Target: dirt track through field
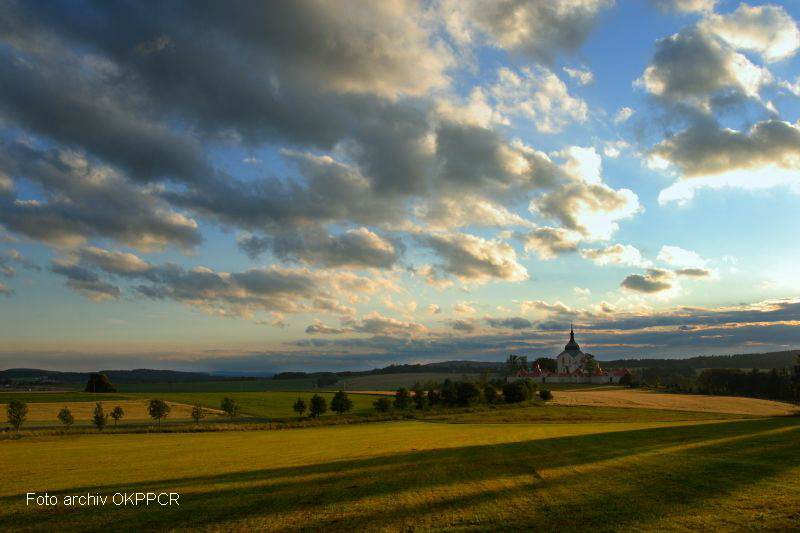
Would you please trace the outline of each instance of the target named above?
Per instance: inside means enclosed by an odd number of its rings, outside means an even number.
[[[555,405],[573,405],[615,407],[646,408],[689,411],[729,413],[759,416],[776,416],[793,414],[800,411],[800,406],[776,401],[739,397],[673,394],[631,389],[607,389],[609,390],[553,391]]]

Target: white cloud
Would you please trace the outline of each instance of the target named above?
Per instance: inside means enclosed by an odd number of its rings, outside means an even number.
[[[632,108],[624,106],[618,110],[613,119],[615,123],[621,123],[625,122],[632,117],[635,112]]]
[[[709,261],[703,259],[697,252],[691,251],[677,246],[663,245],[657,256],[657,260],[662,261],[672,266],[678,267],[699,268],[705,267]]]
[[[577,81],[579,85],[587,85],[593,82],[594,78],[593,73],[589,69],[585,68],[575,68],[563,67],[563,71],[569,75],[573,79]]]
[[[742,2],[735,11],[725,15],[713,14],[700,23],[700,27],[722,39],[734,48],[758,52],[768,63],[792,57],[800,47],[800,32],[795,22],[782,6],[772,5],[750,6]]]
[[[599,266],[612,265],[621,265],[643,267],[650,266],[650,261],[646,260],[638,249],[632,245],[614,244],[609,245],[604,248],[592,249],[584,249],[580,251],[581,256]]]
[[[574,287],[573,291],[578,297],[583,298],[587,298],[592,295],[591,294],[591,290],[588,288]]]

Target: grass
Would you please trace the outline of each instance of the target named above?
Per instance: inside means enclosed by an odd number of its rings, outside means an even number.
[[[339,382],[332,386],[332,390],[344,389],[354,391],[394,391],[402,387],[409,389],[417,383],[423,386],[429,381],[440,383],[447,378],[458,381],[463,380],[465,375],[469,380],[477,380],[481,374],[475,373],[470,374],[454,373],[442,373],[430,372],[428,373],[412,373],[380,374],[343,378]],[[489,378],[497,377],[492,374]]]
[[[800,454],[800,419],[788,417],[734,421],[543,424],[440,424],[404,422],[266,432],[134,435],[89,435],[0,442],[4,474],[0,480],[0,531],[86,531],[199,530],[271,531],[322,530],[361,531],[433,530],[652,531],[727,530],[793,530],[800,521]],[[25,505],[25,492],[46,492],[54,495],[143,491],[179,492],[179,507],[127,507],[39,508]]]
[[[129,394],[130,397],[154,398],[191,405],[199,403],[206,407],[218,409],[223,398],[228,397],[233,398],[241,408],[241,414],[246,416],[262,418],[289,418],[297,416],[292,407],[298,397],[303,398],[308,406],[313,392],[288,392],[266,391],[264,392],[177,392],[139,393]],[[359,394],[349,394],[350,398],[353,402],[353,409],[350,414],[361,415],[374,412],[373,403],[377,397],[371,395]],[[327,400],[329,406],[334,393],[330,392],[317,392]],[[330,410],[324,416],[334,416]]]
[[[5,404],[15,400],[30,403],[52,403],[75,402],[85,402],[89,401],[94,402],[100,401],[104,402],[128,399],[127,395],[115,394],[107,394],[76,392],[2,392],[0,395],[0,404]]]
[[[62,426],[56,417],[62,407],[68,407],[75,420],[75,425],[91,425],[91,420],[97,402],[43,403],[29,403],[25,426],[41,426],[45,425]],[[155,423],[148,413],[146,400],[120,400],[116,401],[102,401],[105,414],[109,414],[114,407],[119,406],[124,409],[124,416],[119,423],[123,426],[127,423],[135,421],[146,421]],[[170,402],[170,412],[165,421],[190,420],[192,407],[191,405]],[[206,410],[206,417],[211,418],[219,418],[220,413]],[[109,418],[109,426],[114,426],[114,421]]]

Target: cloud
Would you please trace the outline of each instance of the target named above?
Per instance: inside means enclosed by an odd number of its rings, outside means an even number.
[[[774,5],[750,6],[742,2],[735,11],[725,15],[711,14],[700,23],[700,27],[722,39],[734,48],[752,51],[760,54],[768,63],[792,57],[800,46],[800,32],[795,22],[782,6]]]
[[[443,233],[429,235],[423,238],[424,244],[433,250],[444,262],[439,268],[465,282],[483,283],[495,279],[510,281],[523,281],[528,279],[528,273],[524,266],[517,261],[517,255],[514,249],[507,243],[494,239],[486,239],[473,235],[462,233]]]
[[[592,83],[594,78],[593,74],[590,69],[584,68],[575,68],[563,67],[563,71],[568,74],[571,78],[577,81],[579,85],[587,85]]]
[[[96,237],[110,238],[119,243],[145,250],[157,250],[172,244],[184,249],[191,249],[202,241],[197,224],[194,220],[171,208],[161,199],[157,190],[131,184],[111,168],[94,164],[77,152],[53,150],[39,151],[20,144],[8,146],[0,144],[0,170],[10,175],[23,176],[41,185],[47,192],[45,199],[30,201],[19,198],[14,194],[0,195],[0,223],[10,231],[57,246],[74,247]]]
[[[572,315],[576,313],[562,302],[556,302],[551,304],[541,300],[525,300],[520,302],[520,309],[523,314],[532,311],[539,312],[547,316],[553,316],[560,317]]]
[[[646,276],[635,274],[628,275],[621,283],[622,287],[631,291],[649,294],[661,292],[671,289],[673,285],[671,282],[671,272],[658,269],[649,269]]]
[[[613,0],[562,0],[556,3],[509,0],[488,3],[477,0],[444,0],[440,8],[446,27],[457,42],[464,44],[483,38],[493,45],[516,54],[522,54],[538,61],[550,61],[556,53],[577,51],[592,29],[597,15],[603,9],[613,5]]]
[[[453,311],[457,313],[464,314],[474,314],[477,310],[468,303],[464,302],[459,302],[453,305]]]
[[[713,10],[718,0],[651,0],[651,2],[663,11],[674,11],[692,13],[711,13]]]
[[[538,227],[522,237],[526,251],[534,251],[540,258],[545,260],[552,259],[560,255],[577,251],[580,240],[580,235],[575,232],[560,228],[548,227]]]
[[[800,165],[800,129],[797,125],[777,120],[768,120],[755,123],[747,133],[721,127],[715,120],[699,120],[682,132],[666,139],[650,150],[650,165],[677,168],[681,178],[659,194],[659,202],[679,201],[684,202],[690,200],[697,189],[730,187],[753,189],[786,186],[800,193],[796,178]]]
[[[713,273],[710,271],[702,268],[694,267],[675,270],[675,274],[680,276],[684,276],[698,278],[703,278],[710,277]]]
[[[496,110],[500,113],[528,120],[539,131],[545,133],[557,133],[570,123],[587,121],[588,115],[588,105],[584,101],[569,94],[566,84],[551,71],[544,67],[525,67],[516,72],[503,66],[498,72],[498,82],[488,90],[496,102]]]
[[[1,282],[0,283],[0,295],[2,295],[8,297],[12,296],[14,294],[13,290],[8,287],[8,286]]]
[[[425,221],[427,228],[435,230],[447,230],[456,229],[466,226],[501,227],[514,226],[527,226],[532,223],[503,206],[486,198],[472,195],[448,195],[448,196],[427,200],[415,209],[415,215]]]
[[[437,304],[429,304],[427,308],[427,311],[432,315],[440,314],[441,312],[441,307]]]
[[[519,317],[497,318],[488,317],[483,320],[491,327],[497,329],[514,329],[512,330],[530,329],[533,327],[533,323],[525,318]]]
[[[69,262],[64,260],[56,260],[51,263],[49,270],[54,273],[63,276],[67,278],[66,285],[71,288],[82,293],[91,300],[97,302],[113,299],[119,299],[122,294],[121,289],[115,285],[100,280],[98,275],[94,272],[78,265]]]
[[[650,265],[649,261],[643,258],[640,251],[632,245],[614,244],[602,248],[584,249],[580,251],[581,256],[592,261],[597,265],[601,266],[610,265],[622,265],[629,266],[646,267]]]
[[[426,331],[425,326],[415,322],[407,322],[384,316],[377,311],[373,311],[362,319],[361,323],[356,323],[351,326],[354,332],[363,333],[367,333],[378,336],[393,335],[408,336],[414,334],[418,334]]]
[[[467,333],[473,333],[477,328],[474,323],[466,320],[450,320],[446,323],[454,330]]]
[[[706,266],[707,261],[700,256],[697,252],[691,251],[677,246],[663,245],[658,254],[657,259],[666,263],[672,266],[682,267],[699,268]]]
[[[632,108],[624,106],[617,111],[614,117],[614,122],[618,124],[625,122],[632,117],[635,112]]]
[[[588,288],[574,287],[573,291],[578,297],[583,298],[589,297],[591,294],[591,290]]]
[[[659,41],[652,62],[646,69],[642,77],[635,82],[650,93],[669,103],[683,102],[705,110],[709,110],[711,97],[717,93],[730,92],[758,100],[761,87],[773,80],[769,70],[753,64],[744,56],[700,29],[692,27]]]
[[[315,264],[330,268],[344,266],[367,268],[391,268],[398,259],[400,252],[393,243],[364,227],[348,230],[339,235],[330,235],[322,231],[313,231],[286,233],[280,233],[271,237],[249,236],[239,241],[239,247],[252,258],[255,258],[270,248],[275,256],[285,261],[298,261],[310,264]]]

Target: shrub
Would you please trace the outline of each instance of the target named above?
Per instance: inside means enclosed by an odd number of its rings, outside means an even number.
[[[387,412],[391,409],[392,403],[388,396],[382,396],[372,403],[376,410],[383,413]]]
[[[169,405],[165,402],[161,400],[154,399],[149,401],[148,406],[148,412],[150,416],[158,421],[159,429],[161,420],[161,419],[167,417],[171,409]]]
[[[99,431],[102,431],[107,424],[108,415],[105,414],[101,403],[97,402],[94,411],[91,421],[96,426]]]
[[[65,406],[58,412],[57,418],[67,429],[73,425],[74,421],[74,417],[69,409]]]
[[[121,406],[117,406],[111,411],[110,415],[114,422],[115,427],[117,423],[124,415],[124,411],[122,407]]]
[[[301,398],[298,398],[296,402],[293,405],[293,410],[298,413],[298,416],[302,417],[307,408],[305,401]]]
[[[334,396],[331,402],[331,410],[338,413],[338,414],[342,414],[351,410],[353,404],[344,391],[340,390]]]
[[[394,402],[394,407],[400,410],[405,410],[411,406],[411,396],[408,390],[404,388],[401,388],[396,391]]]
[[[309,412],[311,417],[315,418],[323,414],[327,411],[327,403],[324,397],[315,394],[310,401],[310,407]]]
[[[552,400],[553,396],[551,391],[547,389],[543,389],[539,391],[539,396],[543,401],[547,401]]]
[[[413,401],[416,409],[424,409],[428,406],[428,401],[424,390],[420,388],[415,388],[413,396]]]
[[[507,403],[517,403],[529,400],[532,398],[536,387],[530,380],[520,379],[515,381],[505,384],[503,388],[503,394],[504,398]]]
[[[27,416],[28,408],[24,402],[17,400],[10,402],[7,406],[7,420],[15,430],[18,430],[21,425],[25,420]]]
[[[84,392],[93,393],[113,393],[117,391],[111,383],[106,375],[101,373],[91,373]]]
[[[221,403],[221,410],[225,412],[231,419],[235,418],[239,414],[240,410],[239,406],[233,398],[224,397]]]

